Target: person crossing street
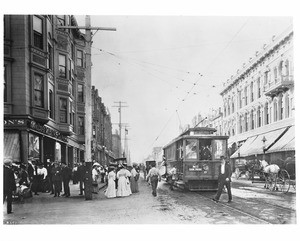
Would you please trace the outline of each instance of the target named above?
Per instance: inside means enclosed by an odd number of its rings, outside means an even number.
[[[153,162],[152,167],[149,171],[148,176],[147,174],[146,180],[148,181],[150,177],[150,180],[152,188],[152,195],[156,197],[157,195],[157,190],[158,182],[161,181],[161,177],[159,171],[156,167],[156,164],[154,163]]]

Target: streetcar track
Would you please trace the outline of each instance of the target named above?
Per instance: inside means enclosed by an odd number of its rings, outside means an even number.
[[[237,208],[235,208],[227,204],[220,202],[218,202],[218,205],[221,205],[228,208],[232,210],[240,213],[247,216],[252,218],[256,220],[260,220],[258,221],[263,222],[267,224],[274,224],[270,222],[265,220],[265,219],[260,218],[248,213],[241,210]],[[212,198],[202,195],[204,194],[198,193],[196,193],[205,199],[209,200],[213,202]]]

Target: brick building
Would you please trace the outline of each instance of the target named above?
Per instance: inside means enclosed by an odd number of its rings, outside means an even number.
[[[4,15],[4,156],[11,156],[15,162],[26,162],[30,157],[42,163],[56,160],[67,163],[71,166],[76,162],[84,158],[84,145],[85,139],[84,135],[85,95],[85,55],[86,49],[85,36],[79,30],[62,29],[58,26],[77,26],[76,20],[73,16],[61,15]]]

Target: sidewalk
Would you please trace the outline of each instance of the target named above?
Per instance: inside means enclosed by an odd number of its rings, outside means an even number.
[[[61,210],[67,209],[71,206],[75,209],[80,203],[89,202],[85,200],[85,195],[79,195],[80,191],[79,184],[73,184],[71,180],[70,185],[70,197],[66,197],[62,196],[58,197],[54,197],[54,195],[49,193],[37,193],[40,195],[33,195],[33,197],[24,199],[24,204],[17,202],[19,201],[13,202],[12,206],[13,214],[6,214],[6,202],[4,203],[3,208],[3,224],[15,224],[20,223],[15,220],[23,220],[27,218],[34,219],[34,214],[41,211],[44,209],[48,209],[54,212],[60,213]],[[99,190],[98,194],[92,194],[92,199],[91,201],[95,200],[99,200],[101,195],[103,199],[102,193],[105,189],[107,183],[98,183]]]

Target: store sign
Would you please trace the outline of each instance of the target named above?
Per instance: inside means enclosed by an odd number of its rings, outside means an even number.
[[[7,127],[21,126],[25,126],[27,125],[27,121],[24,119],[4,119],[4,126]]]
[[[67,142],[67,138],[65,136],[61,135],[61,133],[52,129],[49,128],[49,127],[39,124],[34,121],[31,121],[30,124],[30,128],[32,128],[32,129],[44,134],[48,135],[61,140],[65,142]]]

